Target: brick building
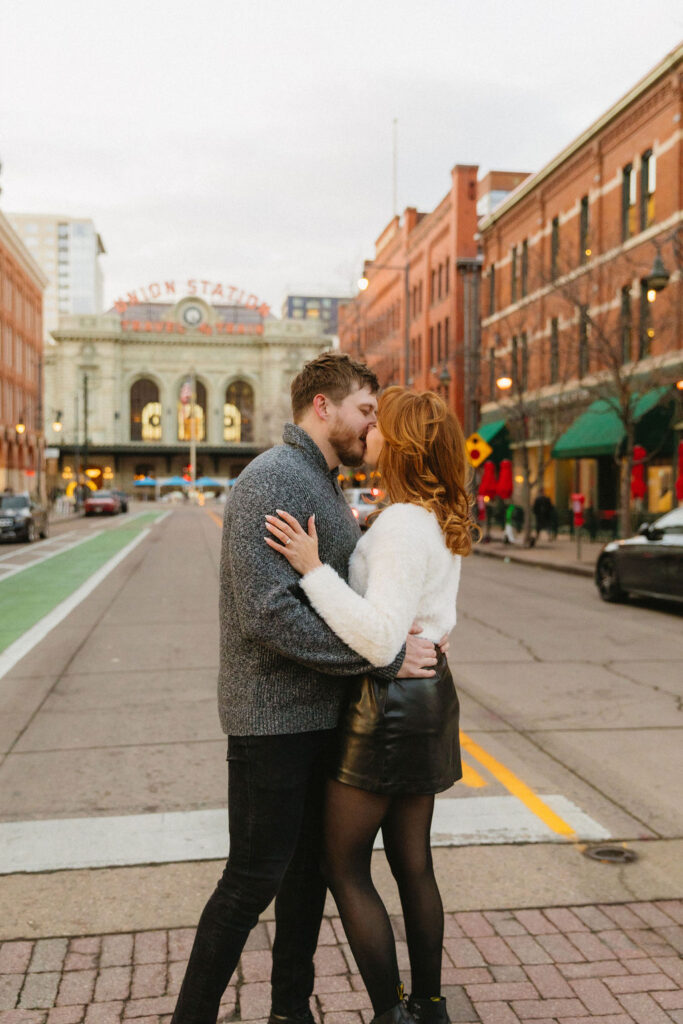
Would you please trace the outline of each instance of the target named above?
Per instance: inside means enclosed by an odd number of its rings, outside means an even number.
[[[445,396],[462,420],[467,432],[476,428],[476,410],[465,403],[465,395],[475,393],[479,264],[476,236],[478,203],[493,206],[512,188],[518,185],[526,175],[497,172],[477,183],[477,166],[456,165],[451,172],[451,188],[436,208],[428,214],[407,207],[402,219],[395,215],[376,241],[374,259],[364,262],[366,288],[339,310],[340,349],[368,361],[384,386],[393,383],[406,383],[418,389],[435,389]]]
[[[482,432],[492,440],[506,430],[514,452],[516,498],[521,501],[525,472],[531,488],[540,481],[563,509],[573,489],[585,493],[587,506],[613,514],[625,494],[619,483],[631,470],[630,457],[619,460],[636,442],[648,450],[646,506],[653,513],[671,508],[675,470],[676,420],[682,420],[676,381],[683,377],[683,324],[681,310],[681,258],[683,251],[683,70],[683,46],[679,46],[546,166],[525,181],[479,223],[482,255],[480,385]],[[652,289],[652,270],[658,252],[669,276],[661,290]],[[506,377],[512,385],[503,391],[496,382]],[[632,436],[625,421],[630,416]]]
[[[42,313],[43,290],[47,283],[47,279],[4,215],[0,212],[0,489],[40,491],[42,482],[41,384],[43,346]]]

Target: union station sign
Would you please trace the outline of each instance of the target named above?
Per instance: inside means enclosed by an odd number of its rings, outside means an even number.
[[[136,288],[114,302],[114,308],[123,315],[130,307],[146,303],[172,301],[182,297],[200,296],[213,304],[223,304],[241,306],[258,312],[262,317],[266,317],[270,311],[268,304],[261,302],[257,296],[233,285],[196,278],[190,278],[183,281],[158,281]]]

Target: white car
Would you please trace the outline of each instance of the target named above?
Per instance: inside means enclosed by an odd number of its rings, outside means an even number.
[[[380,506],[384,497],[384,492],[378,488],[375,487],[366,489],[356,488],[345,490],[344,495],[349,505],[354,516],[358,521],[361,530],[366,529],[368,525],[367,520],[369,515]]]

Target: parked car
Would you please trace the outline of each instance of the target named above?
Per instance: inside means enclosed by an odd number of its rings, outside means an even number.
[[[614,602],[625,599],[629,593],[645,595],[683,602],[683,506],[663,515],[652,524],[642,524],[636,536],[606,544],[599,555],[596,566],[595,579],[600,595],[605,601]]]
[[[358,521],[361,530],[365,530],[368,525],[367,520],[369,515],[378,508],[384,496],[384,492],[377,488],[365,489],[353,488],[345,491],[344,495],[351,509],[353,515]]]
[[[47,508],[27,493],[21,493],[15,494],[5,493],[0,495],[0,540],[21,540],[31,544],[39,536],[43,538],[47,537],[49,532],[48,515]]]
[[[121,510],[121,504],[120,500],[113,491],[105,490],[97,490],[99,491],[90,492],[85,499],[83,507],[85,516],[90,516],[100,514],[108,514],[113,515],[118,514]]]
[[[112,489],[111,492],[114,495],[119,499],[121,506],[121,512],[126,513],[128,509],[129,498],[126,492],[116,489]]]

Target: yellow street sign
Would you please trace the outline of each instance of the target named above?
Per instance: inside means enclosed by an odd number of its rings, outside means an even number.
[[[477,467],[488,458],[492,451],[491,446],[477,433],[473,433],[466,441],[466,446],[469,460],[472,466]]]

